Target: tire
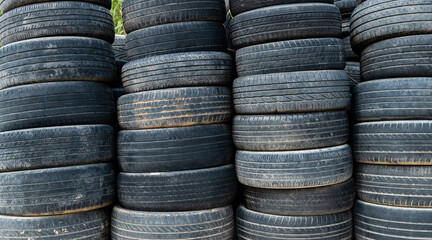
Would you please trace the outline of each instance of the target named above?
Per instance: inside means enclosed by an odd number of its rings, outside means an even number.
[[[363,123],[354,125],[353,140],[353,156],[356,161],[362,163],[376,164],[409,165],[432,165],[432,157],[430,153],[432,150],[432,121],[385,121],[381,122]]]
[[[118,118],[121,128],[127,130],[133,130],[157,128],[178,127],[212,124],[217,123],[224,123],[229,121],[232,115],[231,102],[231,93],[229,89],[224,87],[189,87],[187,88],[176,88],[135,93],[125,95],[119,98],[118,103]]]
[[[113,211],[112,218],[112,240],[143,239],[187,239],[220,240],[233,239],[234,235],[234,222],[233,211],[231,206],[205,210],[182,212],[171,212],[167,213],[157,212],[146,212],[129,210],[116,206]]]
[[[0,133],[0,172],[4,172],[26,170],[77,165],[95,163],[106,162],[112,160],[114,156],[114,131],[111,126],[105,125],[79,125],[73,126],[42,128],[37,128]]]
[[[178,53],[154,56],[136,60],[124,65],[122,82],[126,92],[130,93],[168,88],[186,87],[195,86],[226,86],[230,85],[233,78],[234,69],[233,68],[233,61],[231,57],[228,53],[218,52],[189,52],[185,53]]]
[[[361,58],[362,79],[365,81],[390,78],[413,77],[432,77],[432,64],[430,60],[432,57],[432,34],[428,35],[419,35],[395,38],[381,41],[368,46],[362,53]],[[432,7],[431,9],[431,17],[432,15]]]
[[[230,9],[233,16],[235,16],[241,13],[260,8],[269,7],[269,6],[286,4],[303,3],[324,3],[333,4],[333,0],[269,0],[265,1],[257,0],[230,0],[229,3]]]
[[[307,4],[289,4],[272,6],[253,10],[238,15],[231,21],[230,34],[234,48],[236,49],[259,44],[298,39],[321,38],[337,38],[341,36],[341,18],[340,13],[337,7],[330,4],[311,3]]]
[[[432,6],[428,0],[415,0],[407,2],[402,0],[393,1],[373,0],[368,0],[357,7],[352,14],[351,23],[351,42],[354,50],[359,53],[369,45],[384,40],[397,37],[422,34],[430,34],[432,31]]]
[[[345,70],[349,76],[351,88],[361,83],[360,70],[360,63],[358,62],[351,62],[347,61]]]
[[[268,115],[238,115],[234,117],[233,124],[233,137],[234,143],[238,149],[254,151],[282,151],[321,148],[341,145],[347,142],[348,138],[348,120],[346,112],[342,111],[336,112],[324,112],[312,113],[290,114]]]
[[[68,2],[51,2],[39,3],[21,7],[12,10],[2,15],[0,19],[0,42],[2,46],[15,42],[35,38],[59,36],[78,36],[95,38],[107,41],[113,43],[115,34],[113,21],[109,10],[104,7],[89,3],[74,1]]]
[[[304,112],[327,111],[344,109],[350,104],[350,82],[347,73],[342,70],[330,70],[326,71],[313,71],[269,74],[263,75],[255,75],[237,78],[233,84],[234,107],[236,112],[240,114],[261,114],[284,113],[295,113]]]
[[[351,240],[352,236],[352,216],[350,211],[334,214],[318,216],[284,216],[261,213],[246,209],[244,206],[240,206],[237,211],[237,231],[239,240],[254,239],[311,239],[312,235],[315,239],[328,240]]]
[[[208,125],[176,128],[172,128],[141,130],[119,131],[117,140],[118,159],[121,172],[138,173],[177,171],[207,168],[221,166],[230,163],[234,154],[233,146],[231,138],[231,130],[227,124],[214,124]]]
[[[344,50],[346,61],[360,62],[360,57],[353,51],[351,46],[350,37],[348,36],[344,38],[343,37]]]
[[[305,39],[277,42],[246,47],[238,50],[236,57],[237,72],[240,77],[252,75],[302,71],[323,70],[341,70],[345,68],[345,60],[343,51],[343,43],[341,39],[331,38],[324,38],[320,39]]]
[[[4,173],[0,173],[0,214],[18,216],[36,216],[66,214],[92,210],[102,208],[111,204],[114,200],[115,182],[115,177],[112,165],[108,163],[103,163],[99,164],[83,165],[78,166],[21,171]]]
[[[4,0],[0,2],[0,9],[3,14],[13,9],[27,5],[39,3],[48,2],[55,2],[59,0],[8,0]],[[95,4],[100,5],[108,9],[111,9],[111,0],[78,0],[81,2],[86,2]],[[79,1],[77,0],[67,0],[70,1]]]
[[[168,0],[152,0],[148,1],[134,0],[127,0],[123,2],[122,9],[122,15],[126,32],[129,33],[140,29],[158,25],[181,22],[200,21],[214,21],[223,23],[225,20],[225,14],[226,12],[224,0],[208,0],[204,1],[184,0],[177,0],[173,5],[173,2]]]
[[[125,42],[126,40],[126,36],[124,35],[115,35],[115,40],[112,45],[113,50],[115,57],[116,60],[122,60],[127,61],[126,48]]]
[[[0,108],[0,131],[6,131],[30,128],[71,125],[94,124],[109,124],[113,122],[115,111],[113,96],[110,88],[104,84],[91,82],[77,82],[59,82],[32,84],[9,88],[0,91],[0,105],[5,107]]]
[[[408,208],[387,206],[368,203],[358,200],[356,204],[354,217],[355,223],[355,235],[356,239],[378,239],[387,240],[428,239],[432,238],[432,233],[430,230],[430,220],[432,216],[432,209]]]
[[[105,41],[91,38],[75,37],[51,37],[49,38],[40,38],[17,42],[0,48],[0,89],[27,84],[62,81],[91,81],[109,83],[115,82],[116,76],[116,67],[113,53],[110,44]]]
[[[334,4],[338,7],[341,13],[350,13],[355,9],[357,5],[356,0],[335,0]]]
[[[160,211],[164,212],[173,211],[188,211],[208,209],[226,206],[231,204],[235,198],[236,188],[236,179],[234,165],[226,165],[219,167],[195,170],[148,173],[127,173],[121,172],[118,176],[118,197],[120,205],[125,208],[132,210],[143,211]]]
[[[236,167],[237,177],[240,183],[244,185],[257,188],[276,189],[290,189],[320,187],[335,184],[346,181],[352,176],[353,170],[351,150],[348,144],[340,146],[327,148],[297,151],[275,152],[266,152],[244,151],[238,150],[236,156]]]
[[[196,21],[194,22],[183,22],[167,24],[140,29],[131,33],[126,36],[126,47],[128,60],[131,61],[151,56],[174,53],[204,51],[213,51],[226,52],[226,40],[225,31],[222,23],[206,21]]]
[[[359,199],[368,202],[384,205],[411,207],[427,207],[432,208],[432,166],[399,166],[381,165],[359,164],[356,169],[356,173],[357,195]]]
[[[19,217],[0,215],[0,238],[4,240],[23,240],[40,238],[41,239],[81,239],[108,240],[110,234],[109,230],[110,224],[110,215],[106,209],[91,211],[81,213],[55,216],[31,217]]]
[[[396,79],[389,79],[366,82],[359,84],[354,90],[355,116],[357,121],[371,121],[394,120],[401,120],[432,119],[432,78],[400,78]]]

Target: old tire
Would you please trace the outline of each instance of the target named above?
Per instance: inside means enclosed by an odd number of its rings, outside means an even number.
[[[27,5],[38,3],[49,2],[54,2],[59,0],[18,0],[20,1],[14,0],[3,0],[0,4],[0,9],[3,14],[15,8],[16,8]],[[100,5],[108,9],[111,9],[111,2],[113,0],[78,0],[81,2],[86,2]],[[68,0],[71,1],[79,1],[77,0]]]
[[[333,4],[333,0],[269,0],[265,1],[259,0],[229,0],[229,4],[232,15],[235,16],[241,13],[249,11],[255,9],[267,7],[275,5],[289,4],[302,3],[326,3]]]

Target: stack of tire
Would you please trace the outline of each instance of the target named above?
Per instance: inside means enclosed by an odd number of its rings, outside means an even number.
[[[238,149],[235,159],[238,180],[243,184],[243,192],[244,204],[239,207],[237,213],[237,239],[352,239],[352,218],[350,210],[354,202],[354,183],[352,179],[352,158],[350,146],[346,144],[349,133],[348,119],[345,110],[350,102],[350,79],[344,70],[345,66],[343,43],[341,39],[341,14],[332,1],[321,0],[299,1],[260,1],[230,0],[230,8],[234,18],[231,24],[231,37],[234,47],[238,49],[236,53],[236,62],[239,78],[235,79],[233,85],[235,116],[233,122],[233,140]]]
[[[113,129],[110,125],[115,117],[114,112],[115,108],[109,83],[115,79],[116,68],[111,45],[114,39],[114,30],[113,21],[109,11],[111,1],[93,0],[86,1],[4,0],[0,4],[3,13],[0,22],[0,122],[0,239],[110,239],[110,209],[106,208],[114,201],[115,177],[113,166],[110,162],[114,154],[114,136]]]
[[[128,62],[122,68],[122,82],[126,94],[118,99],[118,118],[121,130],[118,134],[117,144],[120,172],[118,176],[118,193],[119,205],[115,206],[112,216],[112,239],[232,239],[234,234],[234,219],[231,205],[235,197],[236,187],[235,167],[231,164],[233,157],[233,146],[229,122],[232,116],[232,95],[228,86],[232,83],[233,61],[230,55],[226,53],[226,42],[223,24],[225,16],[224,0],[197,1],[191,0],[179,0],[174,4],[167,0],[125,0],[122,7],[123,19],[126,32],[126,47]]]
[[[363,83],[357,85],[354,91],[356,124],[354,129],[353,148],[354,159],[358,164],[356,171],[357,195],[359,199],[356,204],[355,213],[355,234],[358,239],[432,239],[431,223],[432,217],[432,109],[432,2],[423,0],[404,1],[368,0],[360,4],[352,14],[351,25],[351,40],[354,51],[361,53],[361,75]]]

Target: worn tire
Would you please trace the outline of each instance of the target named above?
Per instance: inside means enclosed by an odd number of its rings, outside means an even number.
[[[236,52],[236,62],[238,75],[243,76],[287,72],[321,70],[341,70],[345,68],[345,62],[343,44],[342,39],[330,38],[323,38],[319,39],[305,39],[285,41],[263,44],[247,47],[240,49]]]
[[[432,78],[399,78],[395,79],[390,79],[371,81],[362,83],[355,87],[354,92],[354,106],[355,116],[357,121],[372,121],[395,120],[415,120],[432,119]]]
[[[37,170],[18,171],[14,172],[0,173],[0,214],[6,215],[23,216],[35,216],[65,214],[92,210],[101,208],[109,205],[114,201],[115,183],[115,178],[113,166],[108,163],[103,163],[99,164],[83,165],[78,166],[55,168],[49,168]]]
[[[432,165],[432,157],[430,153],[432,150],[432,121],[384,121],[380,122],[362,123],[354,125],[353,136],[353,155],[355,160],[360,163],[379,164],[410,165]]]
[[[131,33],[126,36],[126,47],[128,59],[130,61],[146,57],[173,53],[203,51],[213,51],[226,52],[226,40],[225,31],[222,23],[207,21],[195,21],[193,22],[183,22],[167,24],[140,29]]]
[[[45,127],[70,125],[93,124],[109,124],[113,122],[115,113],[115,109],[112,92],[110,88],[104,84],[92,82],[62,82],[42,83],[19,86],[6,89],[0,91],[0,105],[5,107],[0,108],[0,131],[18,130],[19,129]]]
[[[330,70],[326,71],[312,71],[258,75],[237,78],[233,84],[233,94],[235,111],[240,114],[298,113],[299,112],[304,112],[327,111],[344,109],[350,104],[350,82],[347,73],[342,70]]]
[[[169,0],[150,0],[146,1],[136,0],[125,0],[122,5],[122,14],[125,30],[128,33],[144,28],[153,26],[179,22],[202,21],[214,21],[223,23],[225,20],[225,14],[226,12],[224,0],[208,0],[204,1],[188,0],[178,0],[174,3]]]
[[[51,2],[60,1],[58,0],[3,0],[1,1],[0,2],[0,9],[3,14],[13,9],[23,6],[33,4],[47,2]],[[86,2],[95,4],[100,5],[108,9],[111,9],[111,1],[113,0],[78,0],[81,2]],[[70,1],[79,1],[77,0],[67,0]]]
[[[337,38],[341,36],[341,18],[340,13],[337,7],[331,4],[313,3],[307,4],[289,4],[272,6],[253,10],[237,15],[230,23],[230,35],[233,45],[236,49],[259,44],[298,39],[323,38]]]
[[[408,2],[403,0],[368,0],[357,7],[352,14],[351,23],[351,42],[354,50],[359,53],[369,45],[387,39],[404,36],[423,34],[428,34],[432,33],[432,6],[429,0],[413,0]]]
[[[432,34],[428,35],[419,35],[394,38],[378,42],[367,47],[361,54],[361,76],[364,81],[391,78],[414,77],[432,77],[432,65],[431,61],[432,55]]]
[[[350,36],[348,36],[343,38],[344,50],[346,61],[350,61],[359,62],[360,60],[360,56],[355,53],[352,49],[350,40]]]
[[[432,166],[396,166],[384,165],[358,164],[356,170],[357,197],[361,200],[382,205],[400,206],[407,207],[427,207],[432,208]]]
[[[90,3],[74,1],[66,2],[47,2],[34,4],[21,7],[12,10],[4,14],[0,18],[0,42],[2,46],[15,42],[34,38],[58,36],[78,36],[96,38],[112,43],[114,40],[114,23],[110,11],[104,7]]]
[[[356,203],[354,219],[355,223],[355,227],[354,232],[356,239],[362,240],[371,239],[394,240],[432,239],[432,232],[430,231],[432,214],[432,209],[397,207],[374,204],[365,202],[358,200]]]
[[[327,112],[271,115],[238,115],[234,117],[233,124],[233,138],[235,146],[241,150],[260,151],[274,151],[297,150],[319,148],[341,145],[347,142],[348,138],[348,118],[345,111],[339,111],[335,112]]]
[[[115,59],[127,61],[126,48],[125,42],[126,40],[126,36],[124,35],[115,35],[115,40],[112,45],[113,50],[115,57]]]
[[[339,9],[342,14],[346,13],[350,13],[355,9],[357,5],[356,0],[335,0],[334,3]]]
[[[3,240],[24,240],[41,238],[39,239],[77,239],[100,240],[110,240],[110,215],[106,208],[99,210],[91,211],[80,213],[54,216],[32,217],[21,217],[0,215],[0,238]]]
[[[233,61],[231,57],[228,53],[218,52],[188,52],[186,53],[176,53],[157,56],[153,56],[133,61],[125,65],[123,69],[122,76],[123,85],[127,93],[131,93],[158,89],[182,87],[199,86],[226,86],[230,85],[233,78],[234,71],[233,66]]]
[[[333,0],[268,0],[264,1],[260,0],[229,0],[229,2],[230,10],[233,16],[235,16],[241,13],[249,11],[255,9],[267,7],[275,5],[289,4],[300,3],[326,3],[333,4]]]
[[[127,173],[121,172],[118,176],[118,198],[121,206],[128,209],[142,211],[160,211],[164,212],[171,211],[188,211],[208,209],[226,206],[231,204],[235,198],[236,188],[236,179],[234,165],[225,165],[225,166],[195,170],[148,173]]]
[[[149,91],[124,95],[118,99],[118,119],[122,129],[131,130],[173,127],[179,127],[201,125],[228,122],[231,118],[232,113],[231,100],[231,93],[229,89],[224,87],[190,87],[186,88],[177,88]]]
[[[117,138],[118,160],[121,172],[128,172],[141,173],[148,172],[161,172],[199,169],[220,166],[230,163],[234,152],[231,137],[231,130],[227,124],[213,124],[209,125],[175,128],[120,131]]]
[[[112,218],[112,240],[143,239],[191,239],[214,240],[224,240],[233,239],[234,235],[234,220],[232,207],[230,206],[204,210],[181,212],[148,212],[129,210],[116,206],[113,211]]]
[[[353,169],[351,149],[348,144],[335,147],[297,151],[271,152],[264,152],[246,151],[238,150],[235,158],[237,177],[240,183],[244,185],[257,188],[276,189],[289,189],[318,187],[336,184],[348,180],[352,175]]]
[[[350,82],[351,87],[352,87],[360,83],[361,83],[360,68],[360,63],[358,62],[353,62],[347,61],[345,70],[349,76]]]
[[[341,213],[318,216],[284,216],[267,214],[254,211],[248,209],[243,206],[240,206],[237,211],[237,231],[239,240],[256,239],[311,239],[312,235],[315,239],[326,240],[352,240],[352,218],[351,211],[346,211]]]
[[[91,81],[109,83],[114,82],[116,78],[116,67],[111,45],[105,41],[91,38],[77,37],[52,37],[48,38],[40,38],[22,41],[7,45],[0,49],[0,89],[27,84],[48,82],[65,81]]]

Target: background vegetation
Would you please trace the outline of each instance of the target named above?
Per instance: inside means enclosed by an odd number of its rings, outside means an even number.
[[[123,0],[112,0],[112,4],[111,13],[113,17],[115,26],[115,30],[116,34],[125,35],[126,35],[126,33],[124,29],[121,11],[122,5]]]

